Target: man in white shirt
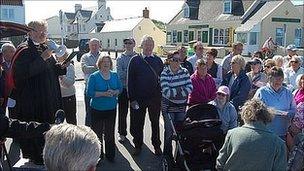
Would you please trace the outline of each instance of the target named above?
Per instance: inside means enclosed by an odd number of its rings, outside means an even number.
[[[86,126],[90,126],[91,124],[90,105],[89,106],[90,99],[86,94],[86,89],[87,85],[86,84],[89,77],[92,73],[98,70],[98,68],[96,65],[96,63],[100,55],[101,46],[100,41],[99,39],[93,38],[89,41],[89,47],[90,51],[82,56],[81,59],[81,67],[84,74],[85,85],[84,96],[86,113],[85,124]]]

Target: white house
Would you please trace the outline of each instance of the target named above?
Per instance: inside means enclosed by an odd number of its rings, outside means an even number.
[[[236,34],[236,40],[241,41],[244,45],[244,49],[243,53],[248,54],[253,53],[261,48],[268,37],[272,37],[275,43],[280,46],[286,46],[289,44],[294,44],[298,47],[303,47],[303,15],[290,0],[276,1],[272,1],[260,0],[255,2],[246,12],[242,17],[243,19],[242,24],[235,30]]]
[[[146,8],[143,12],[143,17],[136,17],[106,21],[101,31],[96,33],[89,34],[89,38],[93,38],[93,37],[101,39],[102,45],[104,50],[114,51],[116,50],[120,51],[123,50],[123,39],[130,37],[132,37],[136,40],[137,47],[141,41],[141,40],[144,35],[148,35],[152,36],[155,42],[155,50],[157,50],[157,47],[165,45],[165,40],[166,36],[164,31],[160,30],[152,21],[149,17],[149,12]]]
[[[25,9],[23,0],[0,0],[0,20],[2,21],[6,21],[13,22],[21,24],[25,24]]]
[[[62,23],[63,37],[67,39],[74,40],[86,39],[88,37],[88,33],[92,32],[92,30],[97,30],[100,25],[105,21],[113,19],[110,13],[110,8],[106,6],[106,1],[104,0],[97,0],[97,8],[92,10],[86,10],[82,9],[82,5],[80,4],[75,4],[75,11],[73,12],[62,12]],[[47,19],[46,19],[48,23],[49,27],[49,37],[52,38],[58,38],[58,31],[60,32],[61,28],[60,23],[60,14],[58,18],[54,16]]]

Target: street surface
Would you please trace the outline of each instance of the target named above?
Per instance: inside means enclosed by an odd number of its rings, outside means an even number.
[[[116,153],[115,162],[111,163],[104,159],[102,162],[101,166],[96,169],[101,170],[113,171],[120,170],[118,171],[127,170],[161,170],[161,156],[154,156],[154,149],[151,143],[151,128],[148,116],[146,116],[145,126],[144,131],[144,143],[141,154],[135,157],[131,155],[134,148],[132,137],[129,133],[124,144],[119,143],[117,140],[118,136],[117,129],[118,123],[116,118],[116,132],[115,130],[116,146],[117,148]],[[80,62],[75,60],[76,80],[80,80],[75,83],[76,90],[77,108],[77,121],[78,125],[84,125],[85,118],[84,95],[84,86],[83,75],[81,69]],[[11,139],[7,139],[6,146],[10,153],[10,158],[12,163],[14,164],[18,161],[19,155],[19,150],[14,145],[10,147]],[[163,147],[163,140],[164,126],[163,119],[161,116],[160,121],[160,135]],[[111,54],[114,64],[115,69],[116,63],[114,52]],[[127,131],[129,132],[129,115],[127,119],[128,126]],[[216,60],[219,64],[222,59],[217,58]]]

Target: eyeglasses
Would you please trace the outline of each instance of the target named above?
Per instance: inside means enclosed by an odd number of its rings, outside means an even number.
[[[45,31],[41,31],[33,30],[36,32],[40,34],[47,35],[48,33],[48,31],[43,30]]]
[[[290,61],[290,63],[300,63],[297,61]]]

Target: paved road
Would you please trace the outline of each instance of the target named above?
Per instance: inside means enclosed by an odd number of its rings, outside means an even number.
[[[101,166],[96,170],[120,170],[118,171],[127,170],[161,170],[161,157],[158,157],[153,154],[153,147],[150,140],[151,134],[151,130],[150,123],[147,116],[146,118],[144,132],[144,144],[142,152],[139,156],[135,157],[131,155],[133,148],[132,138],[129,134],[127,137],[127,141],[123,144],[119,143],[117,140],[117,122],[116,125],[116,143],[117,149],[116,154],[115,163],[110,163],[106,160],[103,160]],[[75,85],[76,87],[77,111],[77,120],[79,125],[84,125],[85,112],[84,105],[84,81],[76,81]],[[76,78],[79,79],[83,78],[81,68],[79,62],[75,61]],[[11,153],[10,154],[12,162],[15,163],[18,159],[18,151],[15,147],[10,149]],[[164,126],[162,116],[160,120],[160,125],[161,139],[163,144],[163,138]],[[11,140],[7,140],[7,147],[10,147]],[[114,59],[116,58],[114,53],[110,55]],[[129,116],[128,119],[128,126],[127,130],[129,130]],[[217,63],[221,61],[221,59],[216,59]],[[114,60],[114,66],[116,66],[116,61]]]
[[[147,116],[146,118],[144,132],[144,144],[142,152],[139,156],[135,157],[131,155],[133,148],[132,137],[129,135],[127,135],[127,141],[123,144],[119,143],[117,140],[118,135],[117,130],[117,122],[116,125],[116,143],[117,149],[116,154],[115,163],[110,163],[106,160],[103,160],[101,166],[96,170],[113,170],[113,171],[117,170],[121,171],[126,170],[160,170],[161,162],[161,157],[155,156],[153,153],[154,150],[150,140],[151,134],[151,130],[150,123]],[[84,125],[85,118],[84,99],[84,81],[76,81],[75,85],[76,87],[77,111],[77,121],[79,125]],[[10,158],[13,164],[17,163],[19,156],[19,149],[15,146],[11,146],[11,139],[7,139],[6,146],[10,152]],[[76,76],[77,80],[83,78],[81,68],[79,62],[75,61]],[[161,139],[163,142],[163,122],[161,117],[160,125]],[[128,126],[127,130],[129,130],[129,116],[128,119]],[[114,58],[115,54],[110,55]],[[114,61],[114,67],[116,64],[115,59]]]

